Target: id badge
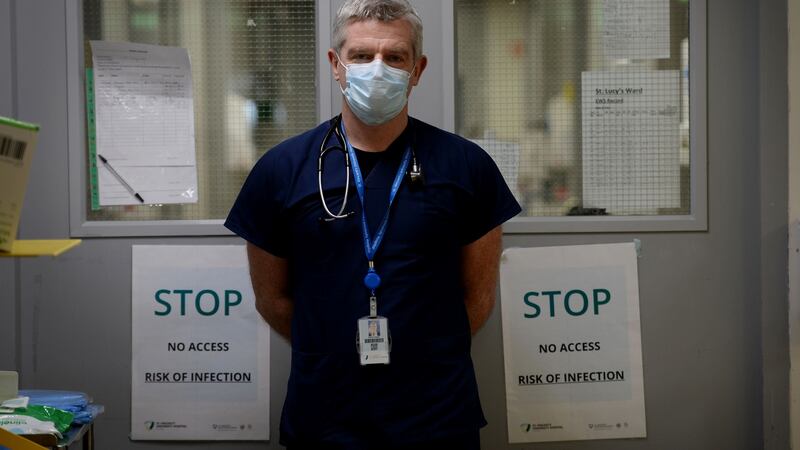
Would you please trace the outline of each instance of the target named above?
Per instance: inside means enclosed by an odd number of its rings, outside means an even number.
[[[358,320],[358,347],[361,365],[380,364],[389,364],[390,340],[389,335],[388,320],[384,317],[377,316],[375,317],[364,317]]]

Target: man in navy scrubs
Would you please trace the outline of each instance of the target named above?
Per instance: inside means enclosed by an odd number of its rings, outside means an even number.
[[[329,61],[344,98],[341,115],[268,151],[253,168],[225,224],[246,241],[258,311],[274,330],[292,342],[291,371],[281,420],[280,442],[290,449],[479,449],[479,429],[485,425],[470,354],[471,336],[486,322],[494,303],[502,234],[501,225],[521,210],[491,158],[473,143],[408,116],[407,99],[429,62],[422,52],[422,27],[420,18],[406,0],[347,0],[337,13]]]

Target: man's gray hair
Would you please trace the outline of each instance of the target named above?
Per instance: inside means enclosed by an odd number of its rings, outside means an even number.
[[[407,0],[346,0],[338,10],[335,18],[333,30],[333,46],[337,53],[340,52],[346,38],[346,26],[353,22],[375,19],[385,22],[403,19],[408,21],[411,26],[415,60],[420,58],[422,54],[423,28],[420,16]]]

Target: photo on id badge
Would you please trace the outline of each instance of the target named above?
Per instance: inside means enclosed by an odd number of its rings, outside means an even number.
[[[378,320],[376,319],[368,319],[368,337],[379,337],[380,335],[380,325]]]
[[[388,329],[386,318],[380,317],[366,317],[359,320],[359,349],[361,365],[374,364],[389,364],[389,352],[387,335]]]

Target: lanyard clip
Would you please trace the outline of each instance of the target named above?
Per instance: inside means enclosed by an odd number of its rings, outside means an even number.
[[[377,317],[377,299],[375,295],[370,296],[370,312],[369,317],[373,318]]]
[[[374,262],[370,260],[369,263],[369,268],[367,273],[364,278],[364,283],[367,288],[374,294],[375,290],[380,286],[381,282],[380,278],[374,269]]]

